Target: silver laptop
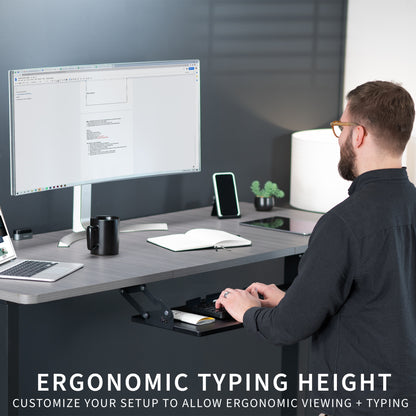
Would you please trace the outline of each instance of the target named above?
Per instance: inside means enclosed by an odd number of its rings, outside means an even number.
[[[84,264],[49,261],[18,259],[15,252],[1,209],[0,210],[0,279],[13,279],[37,281],[48,282],[53,282],[83,267]]]

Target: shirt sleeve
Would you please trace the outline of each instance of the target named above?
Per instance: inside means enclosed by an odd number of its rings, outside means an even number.
[[[273,308],[250,308],[244,315],[244,326],[249,330],[258,334],[267,340],[278,345],[290,345],[310,336],[322,327],[342,306],[348,297],[352,287],[355,268],[359,254],[357,240],[346,223],[334,213],[330,212],[321,218],[311,235],[308,248],[300,262],[297,276],[279,305]]]

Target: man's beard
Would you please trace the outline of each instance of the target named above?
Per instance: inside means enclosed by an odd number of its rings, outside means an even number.
[[[352,181],[356,178],[355,169],[356,156],[352,144],[352,132],[351,132],[340,149],[340,159],[338,165],[338,170],[341,177],[345,180]]]

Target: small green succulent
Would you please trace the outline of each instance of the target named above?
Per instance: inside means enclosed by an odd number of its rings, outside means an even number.
[[[251,187],[250,187],[252,192],[258,197],[269,197],[273,196],[277,198],[283,198],[285,195],[284,191],[283,191],[279,189],[277,184],[270,181],[267,181],[264,186],[264,188],[260,188],[260,181],[256,180],[252,182]]]

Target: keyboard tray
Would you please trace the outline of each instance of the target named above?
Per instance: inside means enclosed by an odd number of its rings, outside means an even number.
[[[121,295],[141,314],[132,316],[132,321],[134,322],[175,331],[195,336],[203,336],[235,329],[243,327],[243,324],[238,322],[233,319],[225,320],[216,319],[213,323],[202,325],[194,325],[179,321],[175,321],[171,312],[169,312],[170,308],[165,305],[162,301],[156,298],[150,293],[145,285],[139,285],[129,288],[125,288],[120,291]],[[133,294],[140,294],[146,298],[154,306],[149,309],[142,307],[139,302],[132,297]],[[171,308],[178,310],[189,311],[187,304],[182,306]],[[213,296],[217,297],[219,293],[208,295],[203,299],[211,298],[211,303],[214,298]],[[287,285],[278,285],[278,287],[284,290],[287,289]],[[195,298],[199,300],[202,298]]]

